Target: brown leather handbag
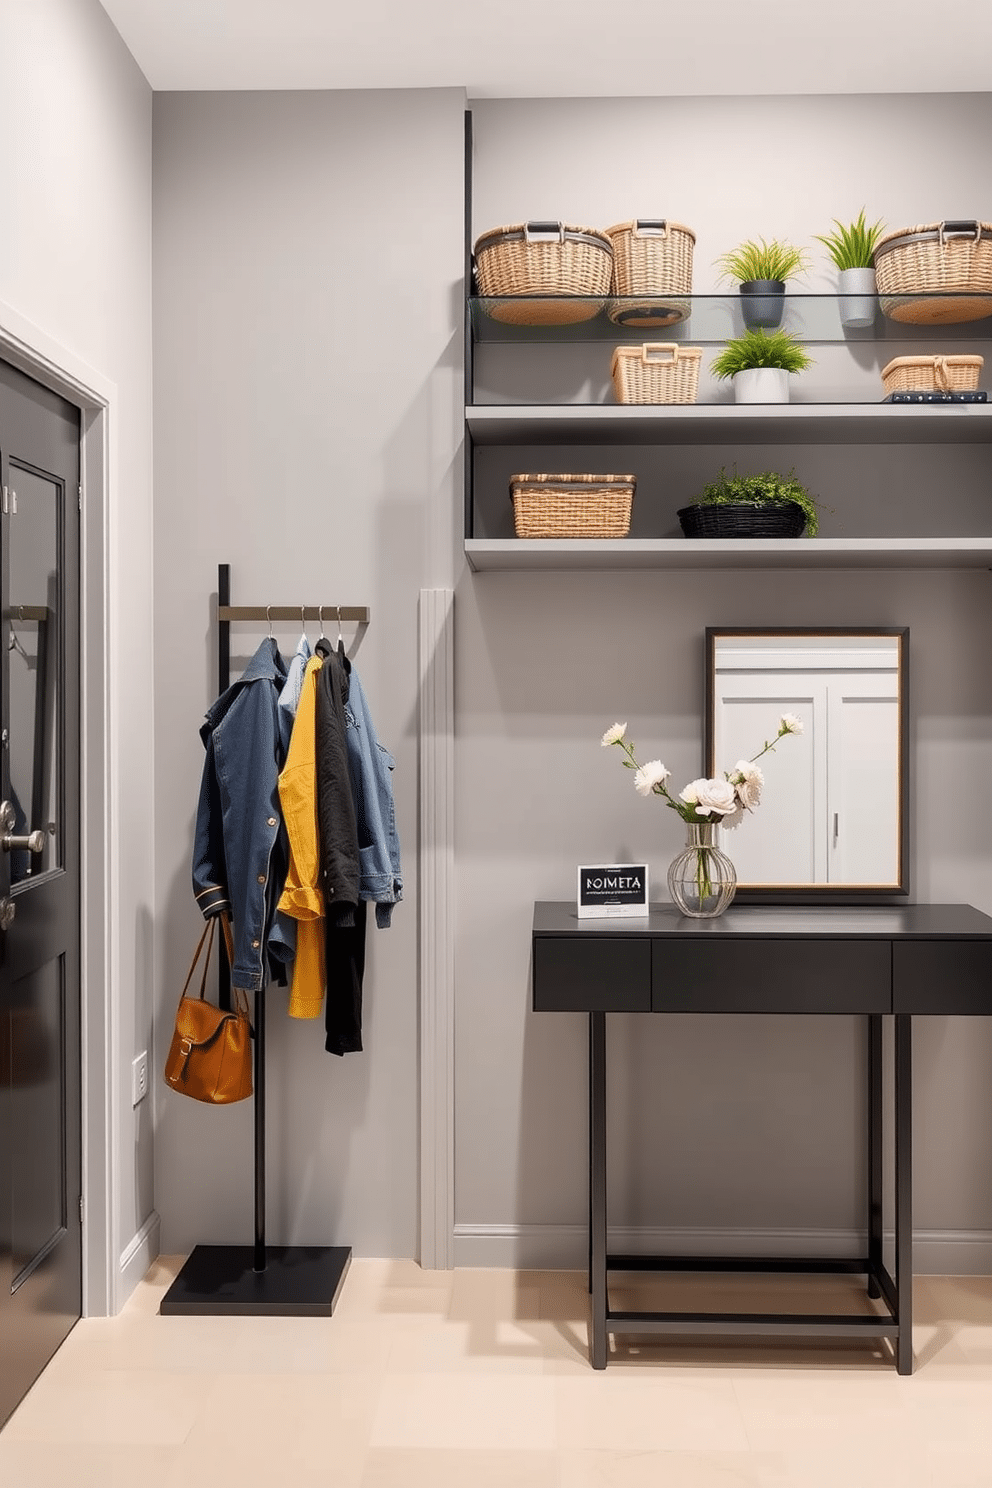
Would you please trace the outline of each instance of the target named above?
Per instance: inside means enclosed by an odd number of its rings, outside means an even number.
[[[232,988],[234,1009],[226,1012],[205,999],[206,982],[218,916],[212,916],[206,925],[195,950],[178,1005],[173,1036],[164,1071],[165,1082],[179,1093],[207,1103],[233,1103],[252,1095],[252,1065],[251,1028],[246,995],[242,989]],[[186,996],[202,953],[203,959],[199,996]],[[229,944],[229,925],[224,921],[225,941]]]

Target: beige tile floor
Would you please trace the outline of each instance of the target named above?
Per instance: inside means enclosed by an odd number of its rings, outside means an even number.
[[[594,1373],[588,1365],[584,1278],[573,1273],[487,1271],[423,1272],[413,1262],[355,1260],[332,1319],[161,1317],[157,1304],[181,1262],[162,1258],[116,1319],[81,1321],[0,1434],[0,1486],[6,1488],[382,1488],[870,1488],[992,1488],[992,1278],[919,1278],[916,1283],[915,1374],[900,1379],[882,1349],[833,1344],[615,1340],[608,1370]],[[670,1278],[639,1298],[643,1307],[693,1305],[787,1308],[796,1302],[796,1279],[753,1279],[736,1295],[725,1278]],[[826,1278],[799,1306],[852,1309],[851,1281]]]

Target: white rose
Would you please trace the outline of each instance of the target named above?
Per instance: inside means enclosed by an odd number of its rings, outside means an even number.
[[[786,713],[781,716],[779,724],[779,735],[796,734],[798,735],[803,733],[803,722],[799,717],[791,713]]]
[[[693,804],[700,815],[716,814],[721,816],[734,811],[738,804],[734,787],[726,780],[700,779],[689,784],[681,794],[681,798],[689,804]]]
[[[665,783],[671,774],[659,759],[647,763],[637,770],[634,781],[635,788],[641,795],[646,797],[652,794],[656,785]]]
[[[627,722],[621,723],[617,722],[612,725],[604,734],[602,738],[602,746],[606,747],[620,742],[624,738],[627,726]]]
[[[731,777],[736,790],[737,798],[745,810],[754,810],[760,803],[764,778],[760,769],[752,761],[742,760],[737,763]]]

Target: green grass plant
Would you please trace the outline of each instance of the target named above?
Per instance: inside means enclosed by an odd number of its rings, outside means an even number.
[[[834,264],[839,270],[872,267],[875,248],[884,231],[884,225],[881,219],[869,226],[866,221],[864,207],[855,222],[846,225],[834,218],[834,230],[824,235],[814,235],[815,239],[825,246]]]
[[[768,332],[761,328],[749,328],[728,343],[711,363],[711,371],[720,380],[730,379],[740,371],[758,368],[780,368],[788,372],[800,372],[811,366],[813,360],[795,337],[784,330]]]
[[[744,242],[715,261],[723,278],[729,281],[748,282],[758,280],[783,281],[800,276],[809,270],[810,264],[806,251],[783,241],[758,239]]]

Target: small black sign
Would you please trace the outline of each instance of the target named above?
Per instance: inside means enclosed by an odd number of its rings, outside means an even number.
[[[648,911],[648,870],[646,865],[630,864],[610,864],[606,865],[581,866],[578,869],[577,913],[579,918],[600,916],[608,917],[645,915]]]

